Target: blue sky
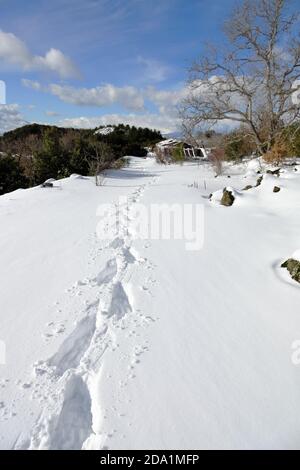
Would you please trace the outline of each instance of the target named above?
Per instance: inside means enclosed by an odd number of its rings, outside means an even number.
[[[225,17],[229,15],[236,0],[28,0],[0,0],[1,13],[0,24],[0,78],[7,84],[7,108],[9,115],[6,125],[12,127],[23,121],[47,122],[85,127],[120,121],[160,128],[165,132],[172,131],[176,128],[176,106],[182,95],[189,65],[202,53],[207,42],[221,43],[223,39],[221,27]]]

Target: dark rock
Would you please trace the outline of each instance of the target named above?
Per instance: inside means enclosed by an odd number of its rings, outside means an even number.
[[[290,274],[292,278],[293,279],[298,282],[300,283],[300,262],[291,258],[292,259],[289,259],[281,265],[282,268],[286,268]]]
[[[41,187],[44,188],[51,188],[53,187],[53,183],[49,182],[46,182],[42,184]]]
[[[276,185],[273,189],[273,192],[276,193],[280,192],[281,188],[277,186]]]
[[[275,170],[267,170],[267,174],[268,174],[279,177],[280,175],[280,173],[281,169],[279,168]]]
[[[246,191],[251,189],[254,187],[252,185],[248,185],[246,186],[241,190]]]
[[[259,187],[261,184],[263,180],[263,176],[260,176],[257,180],[256,186],[254,187]]]
[[[223,195],[221,201],[220,200],[221,205],[227,206],[228,207],[233,205],[235,198],[231,191],[230,191],[225,188],[223,191]]]

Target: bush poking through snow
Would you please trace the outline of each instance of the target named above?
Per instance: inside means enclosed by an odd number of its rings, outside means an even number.
[[[292,259],[289,259],[281,265],[282,268],[286,268],[290,274],[292,278],[293,279],[297,282],[300,283],[300,261],[294,260],[296,259],[290,258]]]
[[[113,169],[120,169],[127,166],[128,164],[128,159],[124,157],[123,157],[119,159],[114,162],[112,166]]]
[[[277,138],[274,144],[270,150],[266,152],[264,156],[264,160],[268,163],[275,164],[280,164],[284,159],[288,157],[288,147],[286,142],[285,139],[281,138]]]
[[[223,163],[225,159],[225,152],[223,149],[217,148],[212,150],[209,156],[209,160],[212,164],[213,168],[215,172],[215,177],[222,175],[223,171]]]
[[[220,202],[222,206],[223,205],[228,207],[231,206],[232,206],[235,200],[235,198],[232,192],[226,188],[224,188],[223,192],[223,196]]]

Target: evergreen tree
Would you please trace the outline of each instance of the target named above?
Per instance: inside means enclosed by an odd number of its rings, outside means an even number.
[[[34,160],[35,174],[35,179],[36,183],[41,183],[46,180],[50,178],[57,178],[64,177],[68,176],[69,172],[66,160],[66,156],[64,151],[60,144],[59,139],[57,133],[54,128],[49,128],[51,129],[47,129],[43,137],[42,150],[36,153]]]
[[[5,156],[0,156],[0,194],[2,194],[13,191],[20,188],[26,188],[28,185],[28,181],[24,175],[21,167],[18,160],[10,155]]]

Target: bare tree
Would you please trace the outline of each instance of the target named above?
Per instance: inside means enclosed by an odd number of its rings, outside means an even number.
[[[215,172],[215,177],[222,175],[223,171],[223,162],[225,159],[225,151],[219,148],[215,148],[217,149],[212,150],[208,157],[210,162],[211,162]]]
[[[114,155],[112,149],[109,145],[103,142],[96,139],[89,143],[89,147],[86,153],[86,158],[88,162],[90,173],[95,176],[95,180],[96,186],[102,186],[104,178],[102,173],[111,163],[114,159]]]
[[[227,40],[223,50],[210,46],[205,57],[195,62],[190,70],[189,85],[190,91],[182,106],[183,125],[187,134],[194,135],[196,130],[213,128],[217,123],[234,124],[243,128],[255,144],[259,154],[268,151],[283,132],[284,127],[298,120],[300,116],[300,109],[295,98],[300,89],[300,46],[299,35],[296,29],[298,22],[298,14],[289,13],[287,0],[244,0],[241,5],[235,9],[230,19],[225,23],[224,28]]]

